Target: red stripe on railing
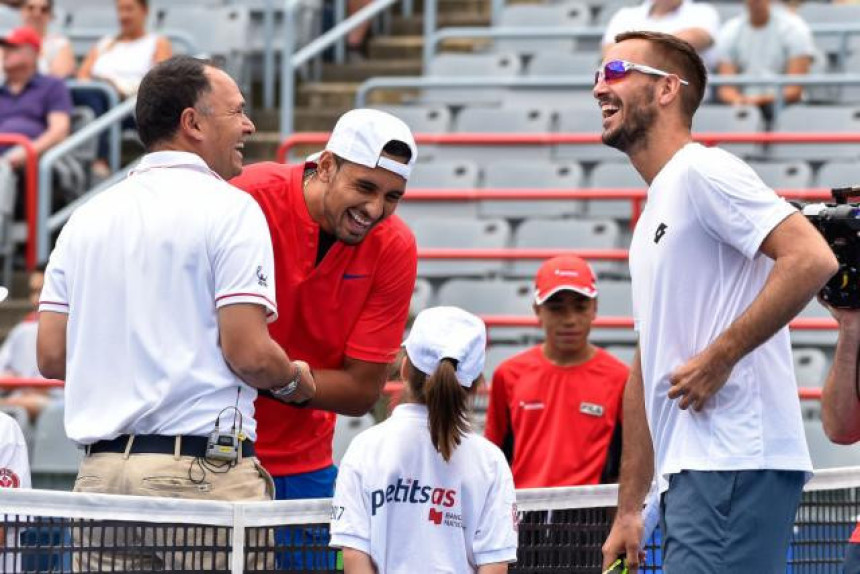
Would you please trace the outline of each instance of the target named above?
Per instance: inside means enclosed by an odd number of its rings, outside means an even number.
[[[626,261],[628,257],[628,251],[621,249],[593,249],[589,250],[567,249],[510,249],[506,248],[496,249],[455,249],[427,248],[418,250],[418,259],[474,260],[496,259],[505,260],[522,260],[535,259],[539,260],[548,259],[560,255],[575,255],[584,259],[595,260]]]
[[[482,319],[488,327],[538,327],[538,322],[536,316],[504,315],[482,315]],[[834,318],[807,318],[801,317],[793,320],[789,323],[789,327],[794,330],[811,331],[836,330],[838,326]],[[596,317],[592,324],[592,328],[633,329],[633,319],[629,317],[604,317]]]
[[[0,133],[0,145],[19,145],[23,147],[26,153],[25,178],[25,207],[28,230],[27,241],[25,248],[26,262],[28,269],[32,269],[36,263],[36,243],[37,221],[38,191],[38,155],[32,144],[31,140],[19,134]]]

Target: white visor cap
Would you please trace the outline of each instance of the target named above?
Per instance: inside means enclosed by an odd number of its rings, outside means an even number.
[[[325,149],[348,161],[372,168],[381,167],[399,175],[408,181],[417,157],[417,148],[411,130],[402,120],[388,113],[372,109],[356,109],[345,113],[338,120],[326,145]],[[411,149],[411,157],[406,164],[390,158],[382,156],[383,149],[390,141],[401,141]],[[318,154],[308,159],[318,158]]]
[[[485,363],[486,327],[480,318],[457,307],[433,307],[418,313],[404,345],[408,357],[413,366],[429,376],[433,374],[443,359],[452,359],[456,361],[456,377],[461,386],[468,388],[482,375]]]

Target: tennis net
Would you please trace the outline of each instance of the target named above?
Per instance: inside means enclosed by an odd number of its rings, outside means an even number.
[[[330,500],[321,500],[237,503],[72,493],[49,491],[0,489],[0,526],[4,530],[0,543],[0,572],[152,572],[177,571],[248,572],[341,572],[340,556],[327,547]],[[610,527],[617,490],[614,484],[590,487],[518,490],[518,509],[520,518],[518,562],[510,569],[515,573],[600,573],[602,544]],[[785,572],[798,573],[838,573],[846,542],[860,515],[860,467],[820,471],[807,485],[797,517]],[[660,572],[659,530],[649,542],[647,572]]]

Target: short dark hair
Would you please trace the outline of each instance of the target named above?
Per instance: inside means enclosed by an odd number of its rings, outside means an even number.
[[[657,32],[643,31],[631,31],[617,35],[614,40],[618,43],[623,41],[636,39],[648,41],[653,51],[654,62],[648,62],[653,66],[677,75],[689,83],[681,92],[682,98],[682,108],[688,120],[688,124],[692,126],[692,118],[703,99],[707,81],[707,70],[702,59],[690,43],[671,35]]]
[[[195,106],[203,94],[211,92],[211,84],[205,72],[207,67],[214,67],[209,62],[188,56],[174,56],[154,66],[143,79],[140,85],[136,107],[136,117],[139,136],[146,149],[150,150],[155,144],[172,138],[178,129],[181,116],[184,110]]]
[[[402,159],[407,163],[412,159],[412,151],[408,144],[399,140],[391,140],[383,147],[382,152],[395,157]],[[349,163],[349,161],[342,157],[335,154],[333,154],[336,165],[339,169],[344,163]]]

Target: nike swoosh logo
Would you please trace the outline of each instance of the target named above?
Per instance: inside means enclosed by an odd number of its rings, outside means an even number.
[[[369,277],[369,274],[352,274],[346,273],[343,275],[343,279],[348,280],[363,279]]]

